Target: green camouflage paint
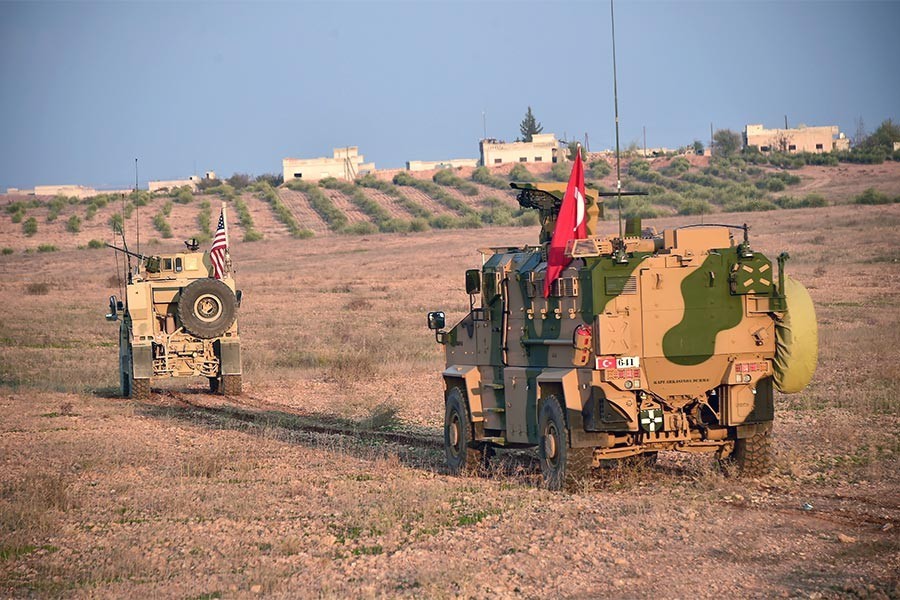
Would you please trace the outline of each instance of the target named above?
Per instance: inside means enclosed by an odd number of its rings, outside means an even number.
[[[726,260],[725,253],[732,254],[732,250],[725,249],[714,254],[710,254],[701,266],[683,280],[681,290],[684,303],[684,314],[680,323],[664,334],[662,347],[665,357],[675,364],[686,366],[698,365],[706,361],[714,354],[716,337],[719,332],[732,328],[739,324],[743,316],[741,296],[732,295],[729,286],[725,284],[730,264],[734,264],[732,260]],[[711,271],[715,276],[713,283],[709,284]]]

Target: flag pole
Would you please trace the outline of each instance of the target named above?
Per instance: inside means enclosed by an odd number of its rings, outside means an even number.
[[[229,234],[227,221],[226,204],[224,199],[221,204],[221,213],[224,227],[225,237],[225,261],[226,272],[230,273],[231,265],[230,253]]]

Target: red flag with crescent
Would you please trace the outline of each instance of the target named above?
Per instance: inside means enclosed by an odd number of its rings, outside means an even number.
[[[552,283],[556,280],[572,260],[564,255],[568,240],[586,238],[586,216],[584,170],[579,147],[573,166],[550,243],[544,285],[544,297],[549,298]]]

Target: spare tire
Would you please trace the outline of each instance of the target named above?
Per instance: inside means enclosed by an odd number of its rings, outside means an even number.
[[[211,339],[222,335],[232,324],[236,317],[236,298],[231,289],[225,283],[216,279],[208,278],[194,281],[182,290],[177,306],[177,315],[185,330],[195,336],[202,339]]]
[[[814,305],[809,293],[803,285],[790,277],[786,276],[784,292],[787,308],[782,318],[776,322],[776,352],[774,362],[774,378],[776,388],[781,392],[787,394],[799,392],[809,384],[816,369],[818,353],[818,332]]]

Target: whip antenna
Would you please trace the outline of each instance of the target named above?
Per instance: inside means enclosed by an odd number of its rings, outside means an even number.
[[[616,148],[616,176],[618,216],[619,238],[623,238],[621,184],[620,173],[620,146],[617,89],[616,55],[615,42],[615,29],[613,0],[610,0],[610,4],[612,31],[612,48],[613,66],[614,88],[614,102],[615,124]]]
[[[134,197],[133,202],[135,207],[136,229],[136,247],[137,253],[140,253],[140,230],[139,209],[140,201],[138,195],[138,159],[135,157],[135,180]]]

